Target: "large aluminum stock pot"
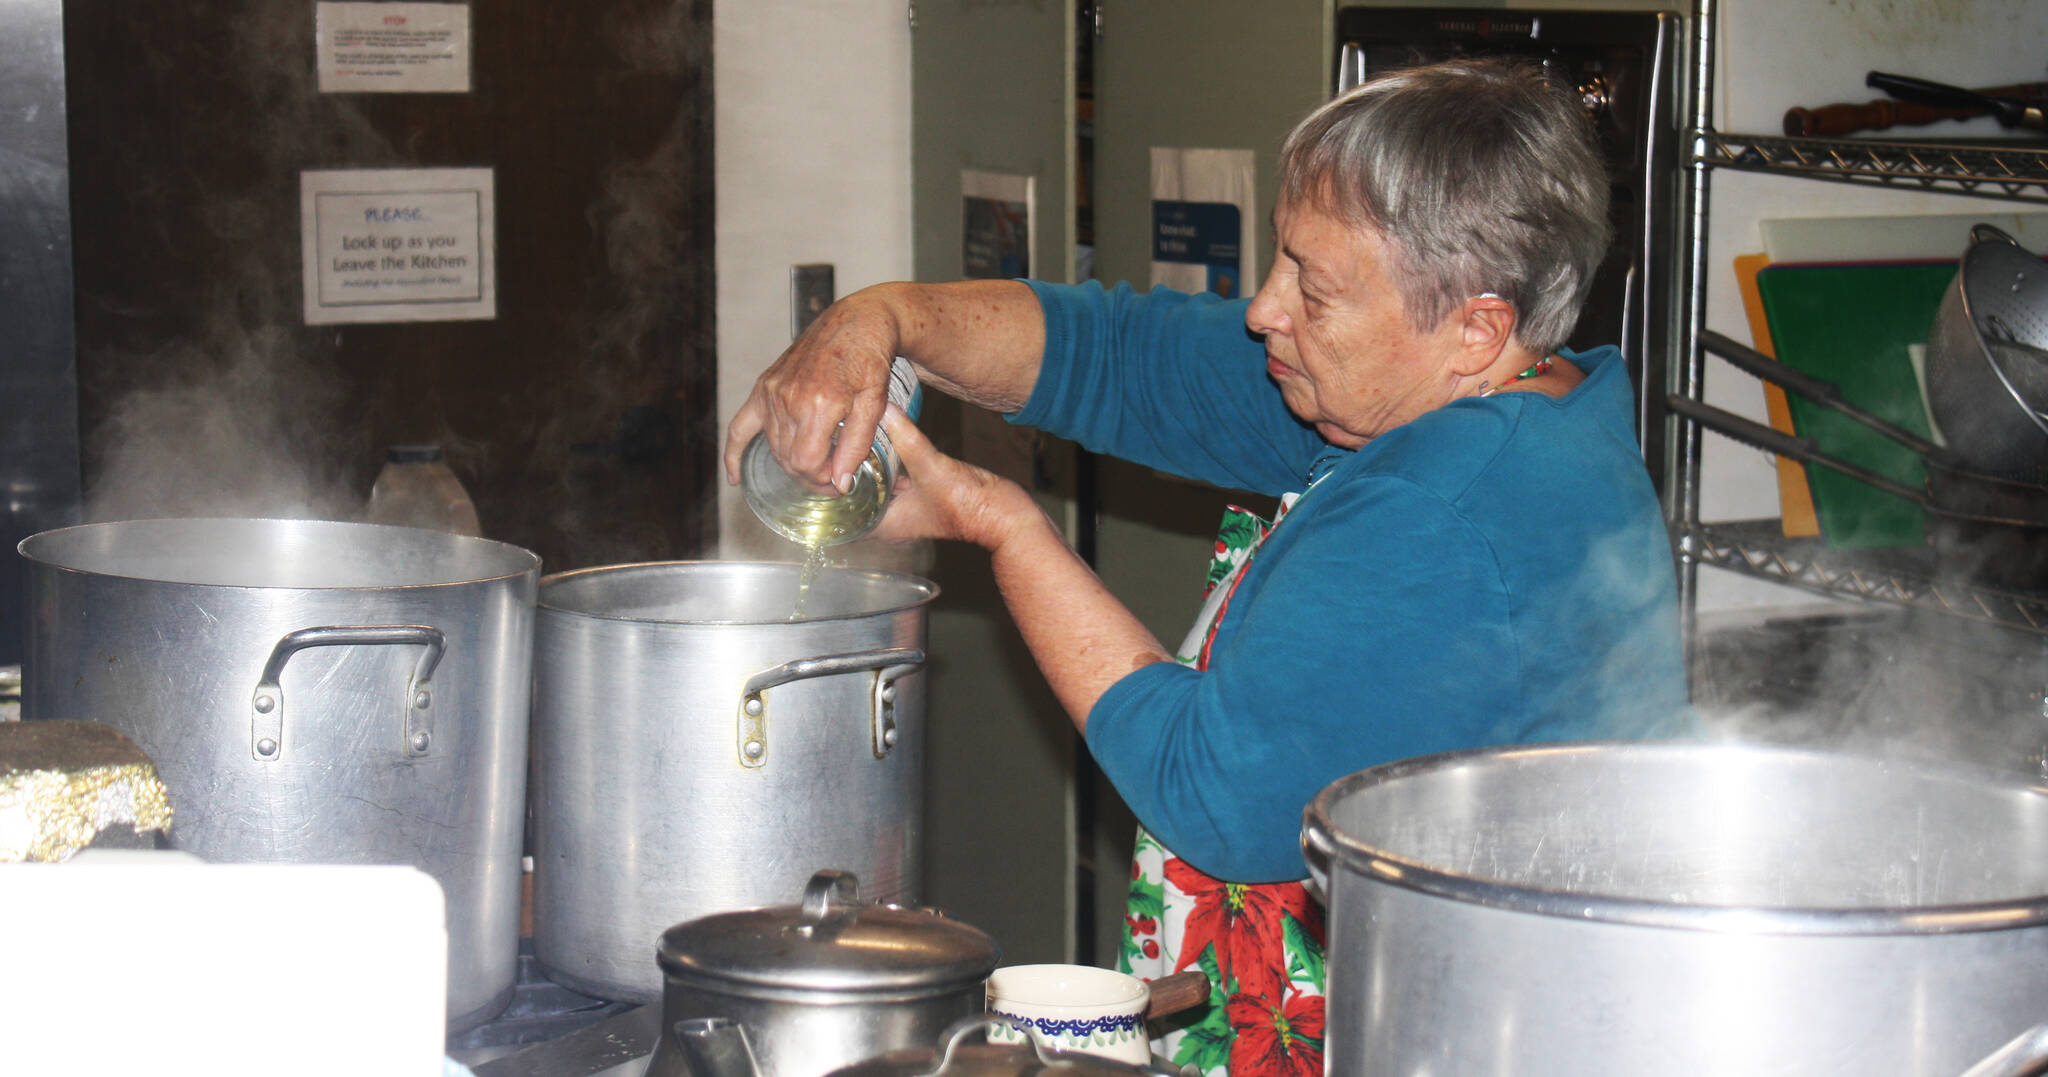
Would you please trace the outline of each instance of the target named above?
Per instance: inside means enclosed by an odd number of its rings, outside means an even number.
[[[1329,899],[1327,1067],[1348,1077],[1466,1073],[1534,1075],[1957,1075],[2048,1016],[2048,794],[1998,774],[1784,749],[1639,743],[1505,747],[1401,761],[1344,778],[1324,790],[1306,811],[1305,848]]]
[[[417,529],[302,520],[174,519],[90,524],[32,535],[18,547],[30,566],[30,612],[23,687],[25,717],[90,719],[118,727],[152,757],[171,794],[174,845],[214,861],[415,865],[438,879],[448,903],[450,1023],[462,1028],[491,1018],[509,1001],[516,977],[521,839],[537,556],[504,543]],[[313,925],[295,924],[290,909],[250,909],[250,932],[277,934],[281,944]]]
[[[776,904],[801,891],[821,867],[851,870],[874,902],[915,904],[920,886],[926,606],[938,591],[929,581],[891,573],[825,567],[808,590],[803,620],[793,620],[802,568],[795,564],[672,562],[611,566],[550,575],[541,581],[536,649],[533,783],[535,954],[551,979],[599,997],[648,1001],[661,996],[662,978],[652,954],[669,926],[717,912]]]

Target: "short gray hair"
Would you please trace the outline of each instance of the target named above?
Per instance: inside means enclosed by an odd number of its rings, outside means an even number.
[[[1574,95],[1529,62],[1473,58],[1401,69],[1370,80],[1315,110],[1291,131],[1281,150],[1282,202],[1315,207],[1348,222],[1370,226],[1399,252],[1404,310],[1417,329],[1430,329],[1466,299],[1489,292],[1506,299],[1517,310],[1516,338],[1541,355],[1563,344],[1576,323],[1594,273],[1609,246],[1608,179],[1592,128]]]

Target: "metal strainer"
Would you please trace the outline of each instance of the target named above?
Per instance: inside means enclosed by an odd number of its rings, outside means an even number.
[[[1928,341],[1926,373],[1929,410],[1951,451],[1963,466],[1983,473],[2038,484],[2048,482],[2048,372],[2048,268],[2048,263],[2021,247],[2011,236],[1986,223],[1971,229],[1971,243],[1939,307]]]

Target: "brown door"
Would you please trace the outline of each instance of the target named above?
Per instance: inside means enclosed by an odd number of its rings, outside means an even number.
[[[313,2],[252,0],[209,6],[70,0],[66,6],[84,467],[90,519],[179,514],[351,514],[359,510],[387,443],[439,441],[472,493],[486,534],[537,550],[550,568],[696,554],[706,541],[715,448],[709,0],[508,0],[472,6],[472,89],[465,93],[319,93],[316,80]],[[306,169],[487,168],[494,170],[497,314],[488,320],[306,326],[300,302],[299,174]]]

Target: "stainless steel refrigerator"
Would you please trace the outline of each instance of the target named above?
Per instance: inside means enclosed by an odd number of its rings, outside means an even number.
[[[80,496],[78,417],[73,351],[71,246],[62,11],[60,0],[25,0],[0,6],[0,483],[6,494],[0,522],[0,666],[17,666],[22,659],[25,574],[13,546],[30,533],[76,521]]]

